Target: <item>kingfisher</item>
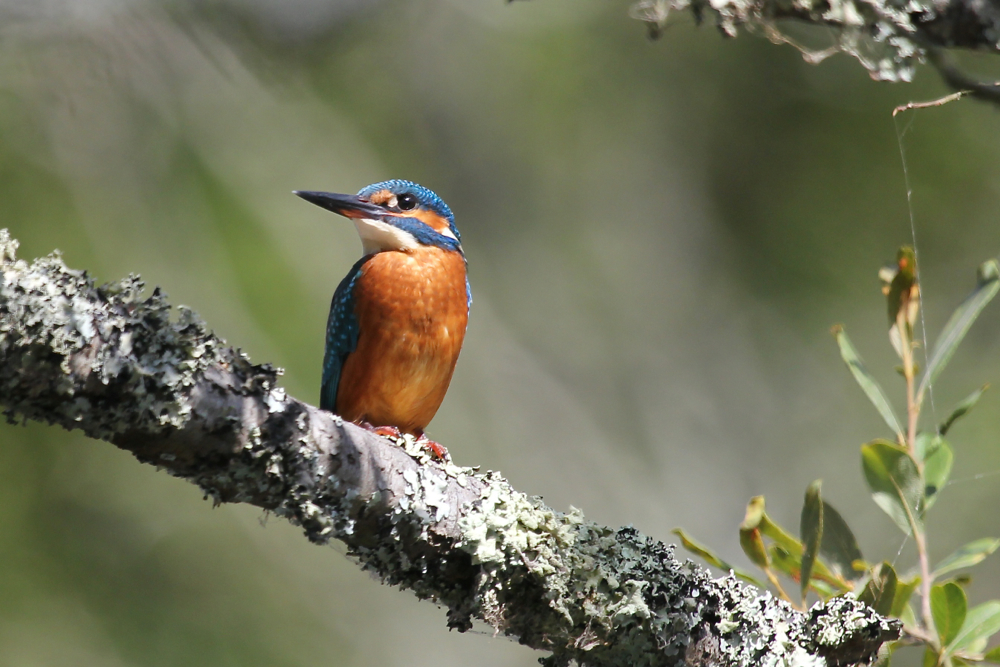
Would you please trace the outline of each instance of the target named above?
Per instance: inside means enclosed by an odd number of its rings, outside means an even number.
[[[398,436],[402,433],[414,434],[437,457],[444,459],[448,452],[423,432],[440,407],[450,383],[465,336],[472,297],[467,275],[467,263],[452,211],[440,197],[429,189],[407,180],[389,180],[367,186],[354,195],[312,191],[295,191],[296,196],[352,220],[362,242],[363,254],[335,289],[327,322],[320,406],[381,435]]]

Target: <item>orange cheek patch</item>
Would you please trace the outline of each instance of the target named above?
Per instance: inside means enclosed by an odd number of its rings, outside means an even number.
[[[370,196],[369,201],[374,204],[382,206],[386,205],[394,196],[391,191],[384,189],[379,191],[378,191]]]
[[[433,211],[427,210],[418,210],[407,213],[410,217],[414,217],[430,227],[437,232],[454,239],[454,235],[447,220]]]

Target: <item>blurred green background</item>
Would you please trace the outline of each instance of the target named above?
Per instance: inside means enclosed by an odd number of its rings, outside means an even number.
[[[285,387],[298,398],[317,402],[325,318],[332,290],[361,252],[353,227],[289,194],[294,188],[352,192],[376,180],[407,177],[435,189],[454,209],[467,251],[475,300],[467,341],[451,390],[430,431],[463,464],[501,470],[521,489],[565,510],[572,504],[600,523],[633,525],[662,540],[679,525],[742,565],[736,530],[749,496],[765,493],[772,516],[795,529],[805,486],[822,476],[825,496],[853,524],[868,559],[912,564],[912,548],[870,500],[860,472],[858,447],[886,430],[840,362],[828,327],[842,321],[883,384],[901,398],[876,271],[911,235],[897,133],[904,130],[930,338],[972,286],[977,263],[1000,252],[1000,132],[996,110],[968,100],[892,120],[893,105],[947,93],[930,70],[911,85],[874,84],[860,66],[842,55],[811,67],[794,50],[749,34],[730,41],[682,16],[652,44],[624,1],[548,0],[510,4],[495,0],[261,0],[144,2],[140,0],[0,0],[0,214],[28,259],[60,248],[68,264],[110,281],[135,271],[197,311],[229,342],[285,368]],[[446,631],[444,612],[361,574],[339,548],[313,547],[292,527],[245,506],[210,507],[195,487],[157,472],[106,444],[40,425],[0,426],[0,666],[533,665],[538,654],[483,629],[464,635]],[[946,489],[929,519],[930,549],[936,560],[970,539],[1000,534],[1000,476],[969,477],[1000,470],[1000,398],[993,391],[952,433],[958,482]],[[1000,382],[1000,306],[991,305],[935,388],[931,412],[942,418],[953,403],[984,381]],[[979,566],[971,602],[1000,594],[1000,557]]]

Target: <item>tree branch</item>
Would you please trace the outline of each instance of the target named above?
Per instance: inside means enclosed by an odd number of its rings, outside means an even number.
[[[314,543],[342,540],[361,567],[448,609],[448,626],[464,632],[476,618],[534,648],[553,652],[545,664],[620,665],[842,665],[869,661],[882,643],[899,636],[899,625],[878,616],[853,598],[843,596],[803,614],[731,577],[715,580],[693,563],[674,560],[671,548],[628,527],[615,530],[586,521],[578,509],[564,515],[512,489],[500,475],[429,461],[411,439],[393,443],[288,396],[276,383],[280,372],[228,347],[186,308],[172,319],[166,298],[158,289],[145,299],[138,276],[97,288],[85,272],[67,269],[57,254],[28,264],[15,259],[16,242],[3,229],[0,233],[0,398],[9,419],[35,419],[81,431],[132,452],[138,459],[198,485],[215,502],[247,502],[289,519]]]
[[[949,86],[956,90],[969,90],[975,97],[1000,104],[999,83],[978,81],[946,63],[943,52],[948,49],[964,49],[1000,53],[1000,5],[994,0],[641,0],[632,5],[632,15],[648,24],[652,36],[658,36],[666,25],[671,11],[690,10],[698,23],[709,15],[725,35],[735,37],[739,27],[762,32],[774,42],[793,44],[810,62],[818,62],[839,51],[856,58],[876,81],[912,81],[916,65],[929,59]],[[822,27],[832,40],[829,48],[814,51],[801,46],[781,29],[782,22]]]

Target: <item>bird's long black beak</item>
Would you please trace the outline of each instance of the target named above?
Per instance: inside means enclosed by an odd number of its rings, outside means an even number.
[[[349,218],[371,218],[378,219],[387,212],[379,206],[362,199],[356,195],[341,194],[313,191],[293,191],[296,195],[311,203]]]

